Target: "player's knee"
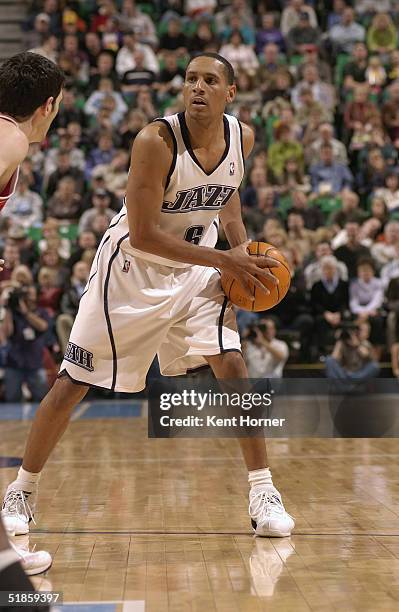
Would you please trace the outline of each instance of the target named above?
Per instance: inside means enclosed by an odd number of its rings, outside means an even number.
[[[240,351],[229,351],[218,355],[212,356],[208,360],[217,378],[228,378],[232,379],[245,378],[247,377],[247,372],[244,360]]]
[[[46,399],[58,410],[71,410],[84,398],[87,393],[89,388],[88,386],[75,383],[65,375],[61,375],[55,382]]]

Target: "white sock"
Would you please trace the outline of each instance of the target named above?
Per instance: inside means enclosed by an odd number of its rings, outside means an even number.
[[[269,468],[263,468],[261,469],[253,470],[248,472],[248,480],[250,484],[251,488],[259,486],[263,487],[266,486],[273,486],[272,477],[271,472]]]
[[[11,565],[13,565],[15,562],[20,561],[20,557],[12,548],[8,548],[0,552],[0,572],[2,571]]]
[[[17,477],[13,484],[17,484],[19,489],[23,490],[27,492],[33,492],[37,488],[41,473],[32,473],[23,469],[22,465],[19,469]]]

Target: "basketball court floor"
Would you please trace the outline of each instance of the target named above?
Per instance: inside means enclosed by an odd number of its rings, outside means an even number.
[[[247,511],[246,471],[236,441],[229,439],[147,439],[146,404],[130,400],[83,402],[76,410],[70,427],[42,475],[40,503],[30,537],[30,547],[48,549],[55,561],[47,574],[34,578],[38,589],[63,592],[64,604],[53,609],[80,612],[187,612],[216,612],[394,611],[399,610],[399,448],[396,439],[275,439],[269,443],[269,456],[275,483],[282,492],[286,508],[296,519],[296,530],[290,539],[261,539],[252,537]],[[0,405],[0,484],[2,492],[16,472],[35,407],[4,405]]]

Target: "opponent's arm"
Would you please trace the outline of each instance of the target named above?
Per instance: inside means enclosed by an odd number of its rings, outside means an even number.
[[[25,135],[20,130],[16,129],[11,133],[8,132],[2,139],[0,151],[0,191],[5,188],[16,169],[26,156],[29,149],[29,144]]]
[[[168,175],[173,158],[173,144],[167,127],[159,122],[155,122],[142,130],[136,138],[132,147],[131,164],[127,188],[126,201],[131,246],[137,249],[172,260],[209,267],[215,267],[229,272],[247,288],[248,297],[253,298],[252,285],[254,284],[264,291],[264,285],[256,278],[255,274],[263,276],[274,283],[276,278],[268,271],[269,267],[279,265],[276,261],[270,258],[251,258],[246,251],[246,243],[226,251],[220,251],[207,247],[192,244],[161,230],[160,225],[161,209]]]
[[[221,222],[227,239],[231,247],[233,248],[247,241],[247,233],[242,218],[240,195],[237,191],[230,199],[228,203],[219,214],[219,217]],[[254,144],[254,134],[251,128],[245,124],[241,124],[242,129],[244,158],[247,159],[252,151]]]

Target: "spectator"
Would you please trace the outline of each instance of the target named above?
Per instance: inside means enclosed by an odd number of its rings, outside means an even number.
[[[95,167],[101,164],[107,164],[111,162],[113,158],[114,154],[114,147],[112,133],[108,132],[100,134],[98,142],[98,146],[92,150],[86,162],[86,178],[89,179]]]
[[[359,196],[354,192],[347,189],[344,189],[341,194],[341,208],[331,214],[329,221],[332,225],[337,233],[342,229],[343,229],[348,221],[353,220],[361,224],[367,216],[367,213],[363,210],[359,208]]]
[[[398,267],[399,260],[397,259],[384,267],[386,272],[392,274],[386,292],[385,308],[388,311],[386,323],[386,331],[387,345],[392,349],[394,344],[399,343],[399,265]],[[386,281],[386,279],[381,276],[383,286]],[[391,270],[387,270],[389,266]]]
[[[388,211],[392,212],[399,209],[399,177],[397,171],[391,170],[386,174],[385,181],[385,186],[381,188],[376,189],[373,195],[378,198],[381,198],[385,203],[387,207]]]
[[[117,54],[116,63],[116,70],[120,78],[123,78],[126,72],[135,68],[136,66],[135,53],[138,49],[144,54],[145,60],[144,64],[145,68],[151,71],[155,74],[158,74],[159,70],[159,63],[154,52],[149,45],[144,45],[138,42],[135,34],[133,30],[128,30],[124,32],[123,41],[123,45]]]
[[[268,166],[276,181],[282,177],[284,171],[284,167],[287,160],[292,159],[297,161],[301,170],[303,166],[303,149],[300,143],[293,139],[291,129],[287,124],[281,123],[275,128],[275,140],[270,147],[268,153]]]
[[[176,53],[183,56],[187,51],[188,41],[186,35],[182,32],[181,25],[181,20],[177,16],[172,18],[168,21],[166,33],[160,37],[160,49],[163,54],[168,51],[178,52]]]
[[[345,53],[350,54],[352,51],[355,43],[365,41],[365,31],[364,27],[355,21],[355,15],[354,10],[350,7],[346,7],[343,11],[340,23],[332,27],[329,33],[329,37],[332,43],[336,53]]]
[[[2,298],[5,302],[5,317],[2,323],[2,330],[7,340],[8,348],[6,358],[5,387],[5,401],[10,402],[22,402],[22,384],[25,383],[28,387],[32,397],[32,401],[39,402],[44,396],[48,389],[45,371],[43,367],[43,352],[46,341],[45,333],[49,326],[49,318],[45,310],[37,306],[37,294],[35,286],[31,286],[23,292],[16,289]]]
[[[214,33],[208,19],[204,19],[199,21],[194,35],[189,38],[188,43],[188,49],[191,54],[194,55],[201,52],[208,51],[217,51],[219,47],[219,42],[217,37]]]
[[[333,332],[340,326],[348,314],[348,284],[339,277],[337,262],[335,256],[325,256],[320,260],[321,270],[321,279],[312,286],[311,293],[311,302],[315,319],[315,343],[318,347],[320,353],[325,355]]]
[[[5,262],[3,268],[0,272],[0,289],[2,289],[6,281],[10,280],[13,270],[19,265],[21,261],[20,252],[19,247],[8,240],[5,245],[2,256]]]
[[[366,45],[360,42],[353,45],[351,55],[351,60],[344,66],[343,73],[343,83],[345,90],[350,90],[354,89],[357,83],[364,83],[366,80],[366,72],[368,64],[368,53]]]
[[[86,126],[86,118],[82,109],[77,107],[77,99],[75,90],[66,88],[63,92],[63,98],[59,112],[53,123],[53,128],[58,129],[58,128],[65,129],[72,122],[76,122],[84,127]]]
[[[371,251],[372,256],[378,267],[381,267],[397,257],[397,253],[399,246],[399,221],[390,221],[385,225],[383,237],[383,241],[377,243],[372,246]]]
[[[334,133],[333,126],[329,123],[320,123],[318,130],[318,136],[314,142],[310,146],[306,156],[308,162],[319,163],[321,162],[321,149],[323,145],[331,145],[332,149],[333,161],[343,165],[348,165],[348,158],[345,146],[342,142],[334,138]]]
[[[110,223],[116,212],[109,208],[110,202],[110,198],[106,190],[99,189],[94,192],[92,202],[93,206],[94,207],[84,212],[79,221],[79,233],[88,232],[94,232],[92,225],[94,220],[99,213],[107,216]]]
[[[121,15],[118,22],[122,31],[126,27],[134,31],[139,42],[144,44],[148,44],[155,48],[158,46],[158,39],[154,23],[151,18],[138,7],[135,0],[123,0]]]
[[[329,113],[333,113],[336,103],[334,88],[330,85],[321,81],[319,75],[317,68],[313,65],[307,65],[303,72],[303,80],[298,83],[292,92],[292,103],[297,110],[301,105],[300,94],[303,88],[310,89],[313,95],[313,99],[321,104]]]
[[[279,329],[283,329],[289,331],[299,332],[300,349],[299,350],[299,360],[306,363],[312,361],[314,355],[314,351],[312,345],[312,334],[314,322],[311,312],[311,307],[309,302],[309,298],[306,288],[304,275],[301,267],[296,266],[293,259],[293,252],[289,249],[283,249],[282,252],[289,265],[291,272],[291,283],[285,298],[273,308],[271,316]]]
[[[285,42],[281,30],[276,27],[274,13],[265,13],[262,17],[262,26],[260,30],[258,30],[256,37],[256,45],[255,49],[258,56],[259,56],[263,53],[266,46],[270,44],[276,45],[279,51],[283,53],[285,50]]]
[[[87,254],[90,256],[93,251],[95,252],[97,245],[97,240],[94,232],[81,232],[78,236],[78,242],[73,251],[68,262],[68,266],[71,270],[75,264],[82,259],[86,259]]]
[[[49,200],[47,204],[47,211],[48,215],[60,221],[73,222],[77,222],[81,212],[81,198],[80,194],[76,193],[76,184],[74,178],[71,176],[64,176],[59,182],[58,187],[53,195]]]
[[[299,212],[295,210],[291,210],[288,214],[287,222],[288,234],[288,238],[296,245],[296,249],[300,252],[302,260],[309,256],[313,249],[314,241],[314,232],[305,228],[304,216]]]
[[[77,261],[74,265],[72,275],[70,281],[70,285],[63,295],[60,308],[61,314],[58,315],[56,323],[56,329],[62,352],[64,353],[67,345],[74,320],[78,311],[80,300],[85,290],[89,276],[89,267],[84,261]]]
[[[298,24],[291,28],[286,38],[287,46],[290,55],[296,54],[301,55],[305,54],[308,49],[318,47],[320,40],[320,33],[318,29],[310,24],[310,20],[309,13],[305,11],[300,11]]]
[[[369,327],[366,322],[360,325],[361,326],[345,329],[341,332],[336,342],[331,356],[326,357],[326,376],[331,379],[341,380],[339,381],[364,382],[379,375],[379,367],[377,362],[373,359],[372,352],[372,346],[368,339]]]
[[[304,275],[307,290],[310,290],[316,282],[320,281],[322,276],[322,264],[323,258],[328,256],[331,257],[333,253],[330,243],[326,241],[322,241],[317,244],[314,251],[315,259],[304,268]],[[348,279],[348,271],[346,265],[342,262],[336,259],[335,263],[337,272],[340,279],[346,282]]]
[[[51,33],[50,28],[50,18],[46,13],[42,12],[37,14],[34,20],[34,26],[33,30],[28,31],[24,33],[23,38],[23,43],[26,50],[34,48],[38,48],[42,44],[44,37],[48,37]]]
[[[29,180],[21,174],[18,181],[15,193],[8,201],[7,206],[2,214],[8,219],[12,225],[16,225],[28,230],[31,226],[39,225],[42,220],[43,214],[43,199],[37,194],[29,189]]]
[[[107,103],[110,99],[114,100],[114,109],[111,115],[111,121],[112,125],[116,126],[120,123],[128,108],[121,94],[114,91],[112,80],[107,78],[102,78],[99,83],[99,89],[93,92],[86,101],[85,108],[85,113],[91,117],[95,117],[102,106]]]
[[[38,284],[39,288],[38,297],[38,306],[45,309],[51,320],[53,320],[59,308],[59,304],[62,293],[62,289],[57,285],[57,275],[55,270],[42,267],[39,272],[38,277]]]
[[[75,182],[75,187],[77,192],[83,194],[85,187],[85,182],[84,173],[77,167],[71,166],[71,156],[69,151],[58,150],[58,167],[48,178],[47,184],[45,190],[47,197],[50,197],[54,194],[61,179],[67,176],[72,177]]]
[[[288,211],[288,213],[297,213],[301,215],[304,221],[305,228],[308,230],[315,230],[324,224],[324,217],[319,207],[310,205],[308,197],[304,191],[297,186],[291,188],[291,207]]]
[[[312,191],[315,195],[330,195],[335,196],[340,194],[346,188],[351,189],[353,184],[353,177],[347,166],[334,161],[333,154],[333,147],[329,144],[322,144],[320,150],[321,162],[310,166],[310,172]]]
[[[353,315],[356,315],[358,323],[365,321],[369,321],[371,328],[371,333],[370,338],[372,343],[378,345],[378,350],[382,347],[384,340],[383,319],[380,313],[380,309],[384,300],[384,293],[381,279],[375,276],[372,260],[364,260],[358,262],[357,269],[357,278],[352,280],[350,284],[350,309]]]
[[[347,267],[349,278],[356,276],[358,262],[362,259],[371,259],[371,255],[369,249],[361,244],[359,238],[359,223],[351,220],[346,222],[345,226],[346,236],[346,243],[341,246],[334,251],[334,254],[338,260],[344,262]]]
[[[59,42],[57,37],[51,34],[46,34],[48,35],[43,35],[40,46],[30,49],[29,51],[36,53],[45,57],[52,62],[57,63],[58,57],[58,50]]]
[[[241,70],[246,72],[250,75],[255,75],[259,65],[259,63],[255,53],[252,48],[245,45],[242,37],[239,31],[234,31],[231,35],[228,43],[223,45],[220,49],[219,53],[232,64],[235,71],[239,71]]]
[[[287,345],[284,341],[276,339],[276,329],[274,321],[269,318],[262,320],[247,331],[244,353],[250,378],[281,378],[283,374],[283,369],[289,355],[289,350]]]
[[[88,87],[88,94],[98,89],[100,80],[103,78],[108,78],[112,80],[114,88],[117,92],[120,88],[120,81],[117,73],[115,70],[115,65],[114,54],[104,49],[97,57],[97,61],[96,68],[92,69]]]
[[[70,165],[84,171],[85,165],[85,157],[84,152],[75,146],[74,139],[72,135],[65,131],[61,133],[59,140],[59,148],[51,148],[46,156],[44,167],[45,181],[54,172],[57,170],[60,153],[69,153]]]
[[[133,94],[139,91],[140,87],[145,86],[152,87],[156,81],[156,75],[150,70],[145,67],[145,54],[139,49],[134,52],[135,68],[127,71],[122,78],[122,90],[126,97],[129,94]]]
[[[379,13],[374,16],[370,27],[367,33],[367,45],[370,52],[378,53],[387,59],[389,53],[397,47],[398,35],[394,24],[389,14]]]
[[[334,26],[341,23],[342,16],[344,11],[347,6],[346,2],[343,0],[333,0],[332,7],[333,10],[329,12],[327,19],[327,30],[331,30]]]
[[[307,4],[305,4],[304,0],[290,0],[288,6],[283,10],[281,20],[281,30],[285,38],[289,34],[290,30],[297,25],[300,19],[300,15],[304,12],[308,13],[309,17],[309,21],[310,25],[316,28],[318,24],[316,14],[313,8]]]

